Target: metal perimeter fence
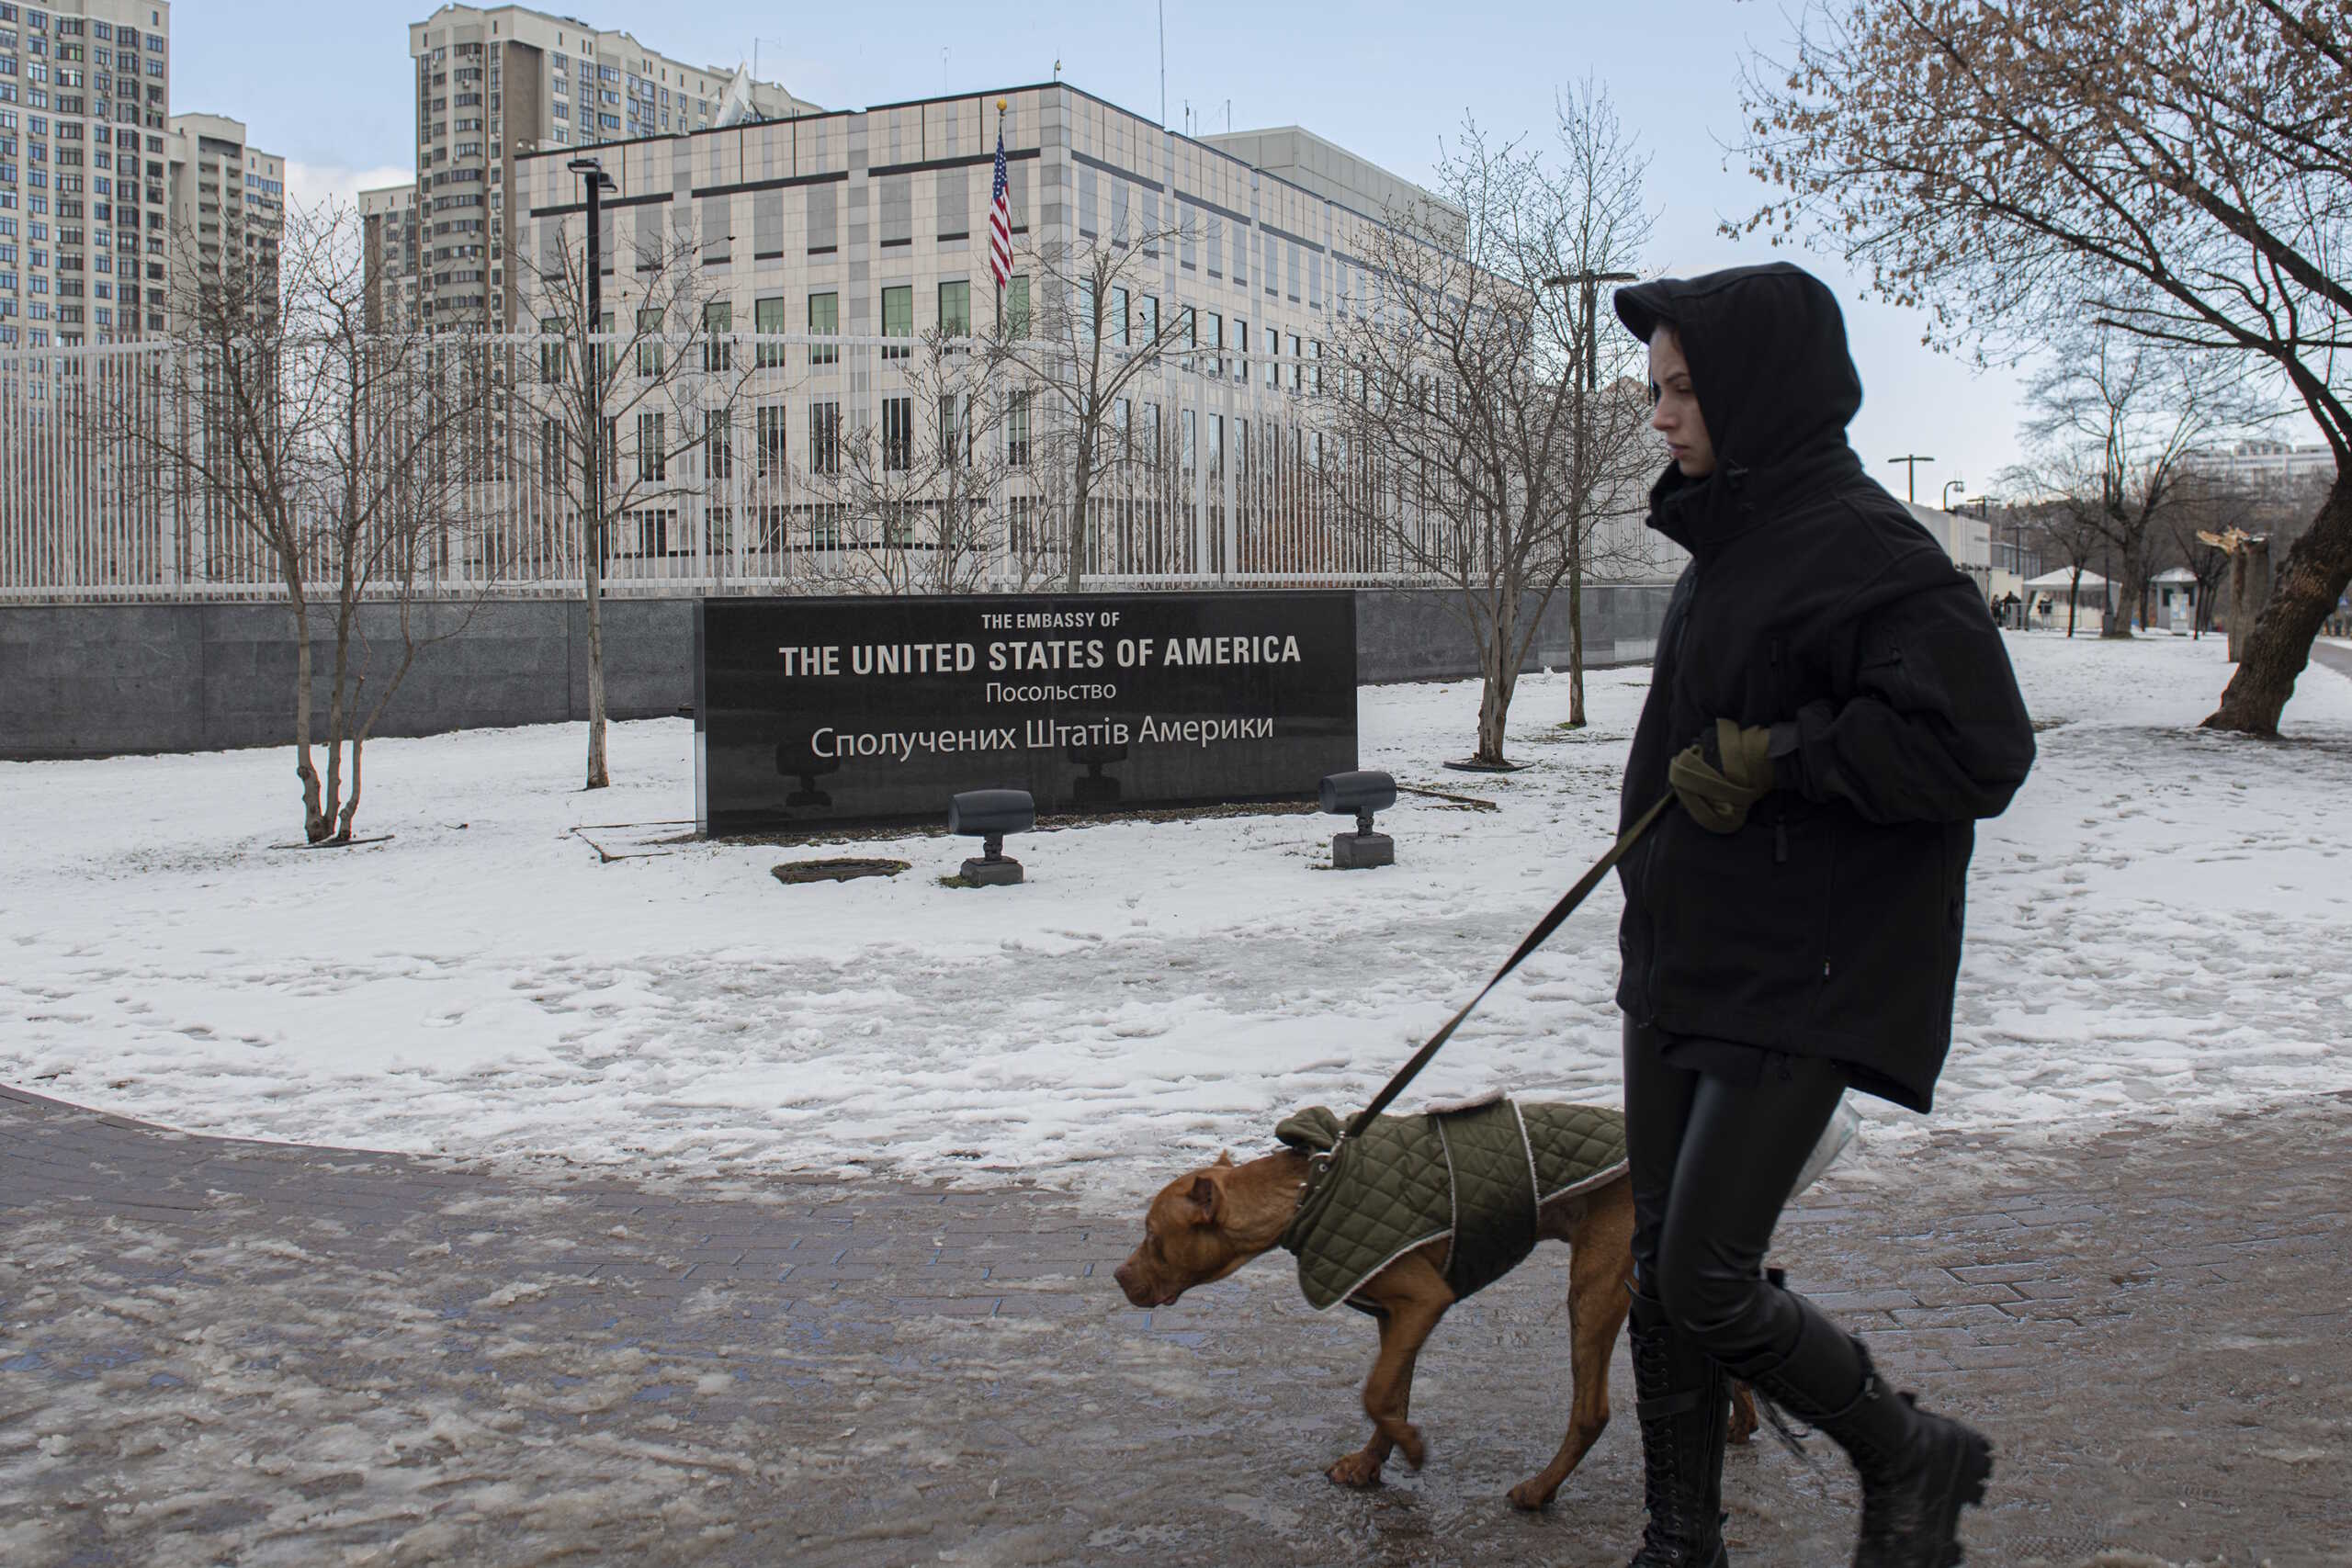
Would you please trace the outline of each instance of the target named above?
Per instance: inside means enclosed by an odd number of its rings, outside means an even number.
[[[1069,574],[1071,424],[1061,395],[1019,369],[989,367],[982,345],[900,338],[729,333],[654,337],[609,333],[589,341],[611,367],[602,438],[606,515],[603,573],[608,593],[639,595],[1011,591],[1053,587]],[[1143,369],[1102,412],[1101,468],[1079,541],[1080,580],[1093,587],[1428,584],[1430,556],[1457,527],[1433,505],[1426,477],[1389,472],[1325,435],[1317,416],[1319,358],[1186,349]],[[196,350],[167,342],[0,353],[0,603],[284,598],[288,570],[210,472],[173,457],[219,435],[226,394]],[[578,596],[584,570],[582,396],[565,403],[578,341],[515,333],[426,341],[434,377],[470,377],[469,412],[424,460],[453,479],[449,504],[403,575],[371,582],[369,595]],[[291,504],[321,514],[303,570],[324,581],[336,475]],[[397,444],[361,441],[354,463],[382,463]]]

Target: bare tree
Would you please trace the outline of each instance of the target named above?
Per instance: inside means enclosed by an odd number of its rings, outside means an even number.
[[[708,501],[708,467],[734,460],[738,409],[759,362],[736,333],[726,302],[705,282],[695,236],[674,228],[639,231],[626,245],[605,248],[601,257],[614,287],[592,290],[585,236],[564,228],[552,236],[537,266],[524,266],[523,308],[539,329],[537,380],[542,472],[579,527],[588,637],[589,731],[584,788],[609,784],[602,606],[607,567],[621,528],[635,528],[638,553],[661,553],[698,495]],[[590,320],[591,292],[603,293],[599,320]]]
[[[419,602],[456,558],[476,549],[464,493],[488,431],[489,355],[478,340],[376,333],[368,330],[360,227],[353,209],[334,202],[288,211],[276,275],[232,256],[205,258],[190,235],[179,235],[170,336],[147,373],[107,404],[106,426],[180,497],[184,513],[232,556],[243,556],[284,591],[295,642],[294,734],[306,842],[348,843],[362,796],[364,746],[425,644],[462,631],[464,615],[444,616],[436,636],[420,626]],[[363,611],[374,604],[389,609],[394,636],[387,667],[376,662]],[[333,641],[322,694],[312,652],[322,619]],[[323,695],[323,774],[314,754],[314,728]]]
[[[2161,342],[2257,365],[2307,410],[2336,455],[2336,479],[2289,561],[2210,727],[2272,735],[2316,633],[2352,576],[2352,24],[2339,0],[2074,0],[2064,6],[1988,6],[1967,0],[1812,0],[1789,62],[1759,62],[1747,75],[1751,167],[1790,193],[1737,227],[1792,232],[1800,222],[1871,272],[1884,298],[1933,309],[1937,333],[1994,352],[2024,349],[2055,326],[2088,315]]]
[[[2042,560],[2061,563],[2069,574],[2066,623],[2069,638],[2076,633],[2082,581],[2105,539],[2101,476],[2069,467],[2064,457],[2038,469],[2013,469],[2004,478],[2043,498],[2028,508],[2032,519],[2026,533]],[[2111,604],[2112,584],[2109,584],[2102,604]],[[2103,625],[2114,617],[2103,608]]]
[[[879,409],[851,426],[812,432],[806,482],[816,510],[812,534],[812,575],[845,589],[890,594],[971,592],[986,586],[1000,563],[1006,538],[1001,515],[1010,468],[1006,432],[1009,412],[1025,393],[1012,387],[994,344],[934,328],[907,346],[879,393]]]
[[[2062,505],[2082,507],[2117,565],[2118,613],[2105,617],[2102,637],[2129,638],[2134,615],[2144,620],[2153,552],[2161,541],[2160,519],[2176,500],[2197,446],[2222,430],[2245,426],[2259,417],[2243,398],[2243,366],[2098,325],[2069,333],[2053,344],[2051,365],[2030,382],[2023,436],[2041,459],[2045,474],[2068,487]]]
[[[1011,396],[1032,400],[1006,409],[1033,447],[1030,460],[1039,470],[1058,469],[1063,478],[1031,486],[1034,500],[1051,502],[1065,541],[1063,592],[1076,592],[1080,586],[1098,484],[1119,460],[1116,419],[1140,380],[1155,374],[1172,352],[1189,345],[1191,310],[1155,303],[1161,248],[1190,241],[1182,224],[1132,227],[1117,221],[1102,235],[1031,244],[1018,257],[1026,276],[1029,306],[1001,311],[995,356],[1022,384]]]
[[[1622,570],[1654,565],[1647,541],[1631,506],[1657,464],[1657,445],[1648,433],[1644,346],[1619,331],[1601,332],[1598,318],[1602,276],[1634,263],[1647,244],[1653,222],[1642,197],[1648,160],[1623,128],[1606,92],[1589,79],[1558,96],[1555,129],[1560,167],[1548,175],[1538,216],[1557,225],[1552,233],[1532,232],[1528,260],[1555,256],[1564,270],[1543,280],[1544,287],[1574,288],[1586,334],[1569,367],[1577,387],[1573,427],[1562,483],[1570,637],[1570,726],[1587,724],[1582,601],[1585,581],[1595,569]]]
[[[1438,168],[1437,195],[1363,231],[1358,241],[1372,294],[1341,303],[1331,330],[1339,373],[1327,376],[1318,409],[1333,456],[1323,469],[1322,505],[1333,526],[1382,539],[1391,558],[1443,582],[1476,648],[1483,686],[1474,763],[1503,768],[1508,708],[1551,595],[1585,560],[1600,525],[1630,513],[1652,461],[1637,385],[1617,377],[1587,390],[1588,300],[1580,288],[1548,287],[1548,280],[1628,265],[1645,228],[1637,202],[1641,164],[1601,99],[1588,93],[1565,107],[1561,134],[1569,157],[1557,171],[1518,142],[1494,142],[1472,123]]]

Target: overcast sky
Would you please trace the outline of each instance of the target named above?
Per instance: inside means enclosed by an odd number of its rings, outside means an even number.
[[[1652,157],[1649,195],[1658,223],[1645,271],[1683,274],[1781,256],[1826,277],[1844,302],[1866,396],[1852,438],[1874,474],[1902,495],[1905,472],[1885,459],[1914,451],[1938,459],[1918,468],[1918,498],[1933,502],[1948,479],[1967,479],[1971,495],[2015,459],[2018,377],[2004,369],[1978,375],[1960,359],[1922,346],[1923,316],[1866,300],[1855,277],[1834,258],[1720,237],[1718,220],[1746,215],[1769,195],[1726,146],[1739,136],[1738,66],[1751,50],[1781,51],[1789,28],[1780,6],[1724,0],[1552,1],[1548,4],[1237,4],[1216,0],[1165,7],[1168,122],[1181,130],[1188,102],[1203,130],[1237,129],[1297,123],[1408,178],[1425,178],[1441,144],[1469,113],[1496,132],[1549,131],[1557,87],[1589,74],[1605,85]],[[833,109],[1049,80],[1058,59],[1064,79],[1136,112],[1156,118],[1160,101],[1159,9],[1153,4],[1047,0],[1000,8],[916,0],[842,10],[717,0],[679,6],[643,0],[578,0],[588,19],[677,57],[729,70],[757,51],[761,75]],[[174,17],[175,111],[209,110],[244,118],[257,145],[288,157],[296,200],[405,178],[413,169],[413,93],[406,26],[431,14],[427,0],[182,0]]]

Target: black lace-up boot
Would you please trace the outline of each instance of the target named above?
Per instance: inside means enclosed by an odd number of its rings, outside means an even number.
[[[1964,1561],[1956,1530],[1962,1507],[1983,1501],[1993,1464],[1986,1438],[1958,1422],[1917,1408],[1913,1394],[1890,1391],[1877,1376],[1862,1343],[1839,1330],[1799,1297],[1804,1311],[1798,1342],[1773,1368],[1736,1371],[1755,1391],[1809,1423],[1841,1446],[1855,1466],[1862,1487],[1862,1517],[1854,1568],[1953,1568]]]
[[[1722,1538],[1721,1476],[1728,1421],[1728,1385],[1722,1370],[1688,1337],[1670,1326],[1659,1303],[1635,1292],[1631,1314],[1631,1337],[1639,1422],[1645,1461],[1646,1523],[1642,1546],[1628,1568],[1730,1568]]]

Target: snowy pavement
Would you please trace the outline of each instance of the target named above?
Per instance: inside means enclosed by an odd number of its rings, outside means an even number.
[[[1183,1568],[1385,1563],[1432,1568],[1619,1568],[1640,1529],[1641,1460],[1622,1341],[1611,1377],[1616,1417],[1547,1514],[1519,1514],[1502,1495],[1553,1453],[1568,1407],[1563,1255],[1552,1247],[1450,1314],[1419,1358],[1413,1408],[1430,1458],[1371,1495],[1333,1488],[1321,1471],[1365,1435],[1356,1395],[1377,1337],[1357,1314],[1310,1312],[1279,1257],[1151,1313],[1129,1309],[1107,1275],[1136,1237],[1137,1214],[1003,1185],[978,1191],[869,1179],[670,1178],[548,1162],[422,1159],[164,1134],[0,1089],[0,1561],[12,1568],[179,1568],[582,1562],[821,1568],[1148,1562]],[[2352,1537],[2352,1450],[2341,1393],[2352,1372],[2352,1219],[2342,1201],[2352,1123],[2335,1099],[2317,1107],[2109,1125],[2104,1135],[1984,1166],[1974,1135],[1940,1129],[1872,1181],[1838,1167],[1784,1217],[1773,1260],[1870,1345],[1884,1373],[1994,1436],[1994,1495],[1963,1524],[1971,1562],[2011,1568],[2324,1568]],[[1852,1482],[1833,1453],[1805,1465],[1761,1439],[1726,1458],[1731,1555],[1748,1568],[1844,1562],[1853,1536]]]
[[[984,891],[942,886],[967,846],[936,834],[860,841],[849,852],[911,861],[899,879],[782,887],[769,868],[842,848],[673,841],[693,812],[690,726],[664,720],[616,727],[611,791],[577,792],[582,731],[571,725],[375,743],[360,829],[391,839],[345,852],[295,850],[296,788],[285,750],[0,766],[0,1083],[195,1131],[398,1151],[628,1159],[643,1168],[874,1171],[1138,1194],[1197,1153],[1256,1145],[1289,1108],[1360,1103],[1608,841],[1623,751],[1648,671],[1596,673],[1590,729],[1565,731],[1566,677],[1527,679],[1512,712],[1516,776],[1471,778],[1438,765],[1467,750],[1477,691],[1467,682],[1364,689],[1362,761],[1414,784],[1490,799],[1490,812],[1412,795],[1381,820],[1399,846],[1396,868],[1352,874],[1328,870],[1330,820],[1299,813],[1097,825],[1016,840],[1028,885]],[[2008,641],[2039,725],[2042,759],[2012,809],[1980,836],[1953,1051],[1935,1124],[2003,1134],[2007,1145],[2094,1134],[2116,1116],[2211,1115],[2352,1087],[2352,682],[2322,667],[2305,673],[2278,745],[2195,730],[2228,676],[2221,642],[2150,637],[2121,646],[2030,633]],[[1487,1089],[1614,1102],[1617,1092],[1613,885],[1495,995],[1416,1089],[1432,1098]],[[1863,1168],[1920,1134],[1918,1119],[1873,1102]]]

